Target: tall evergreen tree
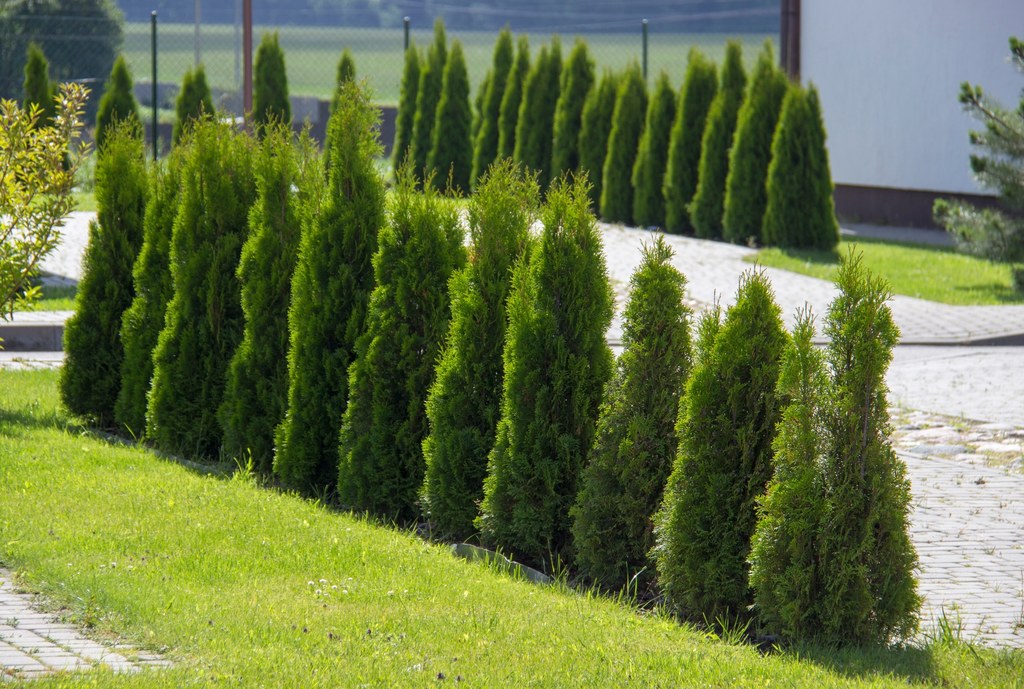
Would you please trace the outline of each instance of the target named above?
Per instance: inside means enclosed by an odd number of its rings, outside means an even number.
[[[561,50],[559,38],[555,35],[550,46],[543,46],[537,61],[524,82],[523,95],[516,127],[516,141],[513,159],[536,173],[541,190],[546,189],[551,178],[552,131],[560,86],[559,82],[561,71]]]
[[[98,219],[90,223],[88,244],[83,260],[83,275],[78,287],[75,312],[65,326],[64,339],[65,362],[61,370],[60,387],[62,400],[70,411],[88,418],[102,426],[110,426],[114,420],[114,408],[120,386],[123,349],[119,335],[123,312],[130,306],[133,298],[132,268],[142,242],[143,223],[148,191],[144,148],[138,120],[128,119],[113,124],[108,130],[97,160],[96,181]]]
[[[445,66],[441,99],[436,110],[435,123],[433,127],[431,150],[427,162],[427,169],[445,183],[446,188],[450,185],[450,190],[456,194],[469,191],[473,157],[471,135],[472,113],[470,104],[468,75],[461,43],[454,40]]]
[[[51,121],[56,111],[56,104],[54,99],[56,94],[54,85],[50,83],[49,72],[49,65],[41,47],[33,41],[29,43],[24,71],[23,98],[23,105],[26,112],[34,106],[38,107],[41,112],[39,122],[41,126]]]
[[[288,394],[287,412],[275,434],[274,472],[285,484],[305,491],[330,489],[336,484],[338,431],[348,398],[348,368],[354,358],[356,340],[365,328],[367,303],[373,286],[372,257],[377,249],[377,235],[384,222],[385,187],[375,162],[381,151],[375,127],[378,116],[362,87],[352,81],[341,88],[342,100],[329,122],[328,183],[322,196],[312,198],[304,222],[291,289],[291,304],[289,309]]]
[[[517,46],[516,57],[510,72],[499,110],[499,140],[496,159],[510,158],[514,156],[516,144],[516,133],[525,80],[530,71],[530,60],[528,40],[525,35],[519,37]]]
[[[633,579],[647,587],[653,580],[654,566],[648,555],[654,545],[653,524],[676,453],[677,440],[674,428],[679,401],[689,372],[691,355],[689,330],[690,310],[683,302],[685,278],[671,263],[673,252],[660,234],[654,242],[645,246],[641,263],[632,276],[629,301],[625,309],[623,332],[624,350],[618,360],[615,374],[606,387],[593,446],[572,512],[577,563],[582,574],[607,588],[620,588]]]
[[[342,52],[337,66],[335,88],[331,101],[330,112],[333,113],[337,108],[339,104],[341,91],[341,86],[345,83],[354,81],[356,77],[356,73],[354,59],[349,48],[345,47]]]
[[[581,174],[585,172],[591,184],[589,193],[592,207],[598,211],[602,192],[603,167],[607,152],[619,81],[619,75],[606,69],[600,81],[590,92],[584,104],[582,114],[578,148]]]
[[[733,146],[730,153],[723,218],[723,238],[736,243],[760,240],[760,231],[767,202],[766,183],[773,137],[788,83],[786,76],[776,64],[770,41],[766,41],[756,65],[748,93],[739,111]]]
[[[421,69],[421,58],[419,50],[411,42],[405,53],[405,58],[396,123],[395,137],[392,154],[392,165],[397,170],[405,161],[410,154],[413,134],[417,99]]]
[[[640,140],[636,159],[632,172],[632,185],[634,189],[633,210],[633,223],[642,226],[663,226],[665,222],[664,200],[662,190],[667,161],[669,141],[676,108],[676,95],[669,82],[667,74],[662,71],[648,106],[644,129]]]
[[[434,40],[428,50],[426,61],[421,64],[419,85],[417,90],[415,115],[413,125],[413,134],[410,144],[412,158],[416,175],[422,175],[426,169],[433,139],[433,129],[436,119],[437,106],[440,100],[443,87],[443,78],[445,66],[447,62],[447,41],[444,24],[441,19],[437,19],[434,26]]]
[[[277,32],[270,33],[264,33],[255,57],[253,79],[253,122],[259,132],[264,125],[276,121],[291,125],[291,113],[284,53],[280,46]]]
[[[687,68],[680,94],[678,106],[669,141],[669,154],[665,176],[663,192],[666,216],[666,229],[672,233],[693,230],[688,210],[688,206],[696,191],[702,139],[708,112],[717,92],[718,82],[714,64],[697,48],[692,48],[689,54]]]
[[[349,507],[404,522],[417,517],[416,499],[424,478],[423,442],[428,432],[425,401],[434,376],[434,368],[449,321],[449,299],[447,284],[453,273],[465,265],[466,255],[457,205],[438,196],[427,179],[423,193],[415,192],[415,178],[407,168],[400,177],[389,220],[380,233],[378,250],[373,259],[375,286],[369,303],[366,332],[360,338],[358,356],[350,368],[348,405],[342,422],[338,479],[339,500]]]
[[[425,406],[431,430],[423,445],[426,473],[422,496],[425,514],[441,533],[463,539],[474,534],[473,522],[482,498],[487,456],[493,446],[498,417],[503,370],[502,353],[507,322],[505,306],[513,266],[530,245],[529,229],[537,217],[539,191],[535,181],[506,159],[497,162],[479,182],[477,190],[469,199],[470,263],[451,278],[450,286],[452,318]]]
[[[580,157],[579,142],[584,104],[594,85],[594,64],[589,55],[586,42],[578,38],[562,70],[559,94],[554,117],[551,168],[551,178],[554,179],[567,172],[576,173],[580,167]]]
[[[604,336],[612,318],[613,300],[601,247],[601,236],[591,213],[584,179],[570,181],[555,180],[542,213],[543,231],[528,260],[518,262],[507,307],[509,321],[504,354],[504,385],[495,445],[489,457],[479,526],[484,541],[544,568],[571,559],[570,508],[577,492],[578,481],[592,443],[602,391],[612,373],[613,359]]]
[[[493,69],[488,69],[478,88],[477,92],[473,100],[473,115],[471,128],[470,132],[471,136],[471,141],[475,157],[475,146],[482,123],[486,97],[493,79]],[[473,186],[475,186],[475,177],[471,181]]]
[[[194,70],[190,69],[186,70],[180,91],[176,100],[176,116],[172,132],[172,144],[177,145],[192,121],[198,119],[204,115],[214,115],[214,107],[211,92],[206,79],[204,67],[201,63]]]
[[[743,100],[746,78],[742,62],[741,47],[738,42],[730,41],[727,45],[719,89],[709,111],[701,143],[701,154],[698,169],[698,181],[694,197],[688,208],[689,216],[698,237],[705,238],[720,238],[722,234],[722,220],[724,209],[725,186],[728,173],[729,155],[733,140],[737,116]]]
[[[140,122],[138,103],[134,96],[132,79],[123,55],[120,55],[115,61],[110,75],[99,103],[96,119],[95,138],[97,150],[103,149],[105,143],[108,130],[116,121],[131,119]],[[138,130],[140,138],[142,130]]]
[[[633,218],[633,199],[632,172],[643,130],[647,103],[646,86],[638,66],[634,63],[626,71],[618,87],[607,153],[602,169],[601,216],[610,222],[631,222]]]
[[[489,167],[498,157],[499,130],[501,106],[515,57],[512,35],[507,25],[500,33],[494,49],[491,78],[484,93],[482,106],[480,110],[480,123],[474,142],[474,160],[471,180],[474,185],[486,172]]]

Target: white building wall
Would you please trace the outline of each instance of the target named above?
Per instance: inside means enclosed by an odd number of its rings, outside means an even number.
[[[834,183],[841,184],[961,193],[983,193],[970,172],[968,131],[979,127],[957,102],[961,82],[979,84],[1005,106],[1016,108],[1024,85],[1024,77],[1008,61],[1008,39],[1012,34],[1024,38],[1024,0],[803,0],[801,10],[801,75],[804,83],[814,82],[820,93]]]

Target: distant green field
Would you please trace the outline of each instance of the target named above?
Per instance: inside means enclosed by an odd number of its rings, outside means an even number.
[[[287,26],[279,28],[280,41],[285,51],[290,93],[328,98],[333,86],[337,62],[343,47],[349,47],[354,56],[358,75],[368,79],[380,104],[397,104],[403,60],[403,34],[401,29],[377,29]],[[720,34],[660,34],[652,26],[649,37],[648,66],[651,82],[661,69],[668,73],[674,86],[678,87],[684,74],[687,51],[695,44],[717,61],[722,57],[727,36]],[[200,42],[201,55],[211,86],[228,90],[237,89],[236,30],[232,25],[203,25]],[[185,71],[194,61],[194,26],[190,24],[161,24],[158,33],[158,81],[179,83]],[[632,61],[641,62],[641,38],[639,29],[633,34],[593,34],[584,36],[597,66],[620,69]],[[448,39],[462,42],[474,90],[491,64],[493,47],[497,34],[491,31],[449,31]],[[148,82],[151,71],[150,50],[150,27],[148,23],[126,23],[124,50],[136,80]],[[752,64],[762,42],[769,36],[762,34],[747,34],[738,37],[744,43],[747,63]],[[426,47],[432,39],[430,31],[412,31],[415,45]],[[533,34],[530,45],[534,53],[550,39],[549,35]],[[564,57],[573,42],[573,36],[562,36]],[[255,27],[256,43],[263,32],[275,27]]]

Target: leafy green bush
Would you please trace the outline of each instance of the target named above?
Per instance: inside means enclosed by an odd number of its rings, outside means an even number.
[[[594,64],[589,55],[586,42],[581,39],[577,39],[562,70],[559,94],[554,116],[551,166],[551,178],[555,179],[567,172],[576,173],[580,166],[580,156],[579,143],[583,109],[586,100],[594,85]]]
[[[465,266],[466,258],[458,207],[451,201],[438,196],[427,179],[422,193],[415,192],[415,177],[406,169],[401,172],[388,222],[380,232],[378,250],[373,259],[375,286],[370,298],[365,332],[360,338],[357,357],[350,369],[348,405],[341,426],[338,486],[340,501],[348,507],[405,523],[417,516],[417,497],[426,473],[422,446],[428,430],[425,402],[450,316],[447,284],[453,273]]]
[[[423,175],[427,167],[429,155],[433,140],[433,129],[436,119],[437,106],[442,95],[444,70],[447,60],[447,42],[444,24],[441,19],[437,19],[434,26],[434,40],[428,50],[426,61],[421,61],[420,70],[420,80],[416,96],[416,108],[413,126],[413,133],[410,145],[414,171],[418,175]]]
[[[177,145],[191,122],[205,115],[214,115],[214,108],[211,92],[206,79],[203,65],[199,64],[193,73],[193,69],[187,69],[184,75],[181,89],[176,100],[176,116],[172,132],[172,144]]]
[[[595,425],[603,388],[612,374],[613,358],[604,337],[612,317],[613,299],[601,247],[601,238],[590,210],[585,180],[557,180],[548,193],[546,206],[542,211],[543,232],[527,260],[520,261],[513,274],[512,288],[506,308],[509,320],[504,353],[504,379],[500,417],[494,447],[489,456],[481,515],[477,523],[485,542],[521,557],[535,566],[549,567],[571,559],[570,508],[576,497],[578,480],[594,440]]]
[[[432,137],[432,145],[426,168],[445,182],[445,190],[456,193],[469,192],[473,158],[471,133],[472,115],[469,94],[469,82],[461,42],[454,40],[444,70],[442,95],[436,111],[436,117]]]
[[[147,200],[147,173],[140,124],[136,119],[118,121],[108,129],[96,165],[96,193],[99,219],[90,223],[88,244],[83,260],[83,274],[78,286],[75,312],[65,325],[64,338],[65,359],[60,378],[60,390],[63,403],[73,413],[87,417],[101,426],[110,426],[114,419],[114,407],[119,392],[123,347],[119,336],[122,314],[131,304],[134,294],[131,270],[142,242],[143,219]]]
[[[486,90],[482,89],[483,99],[480,111],[480,124],[474,140],[474,155],[471,179],[474,186],[498,157],[499,125],[501,105],[513,66],[514,50],[512,34],[506,26],[500,33],[494,49],[493,64]]]
[[[530,60],[528,40],[525,35],[518,38],[516,57],[510,72],[500,106],[498,126],[499,134],[497,159],[512,158],[514,154],[516,145],[516,133],[525,80],[530,71]]]
[[[555,109],[559,96],[561,68],[561,48],[557,35],[549,46],[543,47],[523,86],[523,96],[517,121],[514,160],[537,174],[537,180],[542,191],[546,189],[551,179],[552,134],[554,123]]]
[[[625,72],[618,87],[607,154],[602,167],[602,187],[600,209],[602,217],[611,222],[631,222],[633,218],[633,200],[632,171],[636,159],[639,142],[643,132],[647,100],[646,86],[638,66],[634,63]]]
[[[699,619],[730,621],[747,617],[752,598],[748,585],[748,555],[756,518],[756,503],[772,474],[772,444],[780,411],[776,393],[780,359],[787,337],[769,283],[763,272],[748,272],[742,276],[735,304],[728,309],[724,322],[702,322],[696,363],[681,404],[678,427],[679,447],[658,519],[656,560],[660,584],[672,609]]]
[[[253,121],[257,131],[261,131],[263,126],[275,121],[291,125],[291,113],[284,54],[280,46],[276,30],[273,34],[264,32],[254,60],[253,107]]]
[[[644,129],[639,144],[631,181],[634,189],[633,212],[633,223],[642,226],[663,226],[665,222],[664,198],[662,189],[667,162],[668,147],[676,106],[676,95],[672,89],[666,74],[661,73],[648,106]]]
[[[45,125],[51,122],[56,111],[56,104],[54,99],[56,95],[55,87],[49,80],[49,64],[40,46],[33,41],[29,43],[24,71],[23,98],[23,106],[26,111],[30,111],[33,106],[37,106],[41,111],[39,123]]]
[[[138,104],[134,96],[132,79],[123,55],[120,55],[115,61],[98,107],[94,137],[96,142],[97,151],[103,149],[108,131],[116,121],[132,119],[140,123]]]
[[[342,52],[337,67],[335,89],[331,99],[330,112],[332,113],[337,109],[340,100],[341,86],[345,83],[354,81],[356,77],[356,73],[354,59],[349,48],[345,47]]]
[[[624,350],[617,362],[616,373],[605,389],[594,442],[572,513],[574,544],[580,573],[607,588],[621,588],[632,580],[645,586],[653,582],[654,566],[648,555],[654,545],[653,518],[660,504],[678,446],[674,427],[679,401],[690,369],[690,309],[683,304],[685,277],[670,263],[674,252],[659,234],[654,242],[644,247],[642,262],[632,276],[630,295],[624,314],[623,337]]]
[[[736,130],[730,156],[724,204],[723,227],[723,238],[736,243],[743,243],[760,240],[760,232],[766,205],[766,179],[770,160],[772,140],[788,83],[787,77],[776,64],[770,41],[766,41],[755,67],[748,93],[738,113]]]
[[[275,434],[274,472],[286,485],[305,491],[332,489],[337,480],[338,432],[348,398],[348,369],[355,356],[356,341],[365,328],[366,310],[373,283],[372,257],[377,249],[377,235],[384,222],[385,186],[374,161],[381,153],[375,128],[378,115],[361,86],[352,82],[341,86],[342,100],[329,122],[328,183],[322,195],[312,197],[304,221],[292,286],[289,312],[288,391],[287,412]]]
[[[607,153],[619,80],[619,75],[609,70],[605,70],[600,81],[589,93],[583,107],[579,140],[580,173],[585,173],[591,184],[589,193],[592,207],[598,210],[602,191],[603,166]]]
[[[816,91],[813,86],[806,90],[798,85],[791,85],[786,95],[773,141],[766,185],[767,202],[762,229],[762,238],[766,244],[787,247],[834,249],[839,243],[839,229],[834,207],[833,188],[825,140],[825,132]]]
[[[395,136],[392,162],[395,169],[399,168],[410,154],[413,134],[419,83],[421,71],[421,58],[419,50],[411,42],[405,53],[405,60],[400,90],[400,97],[397,114]]]

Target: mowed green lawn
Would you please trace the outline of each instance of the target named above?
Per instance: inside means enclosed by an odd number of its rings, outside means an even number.
[[[278,30],[285,55],[290,94],[329,98],[336,78],[336,66],[342,51],[346,46],[353,52],[358,76],[367,78],[381,104],[397,104],[404,61],[402,29],[374,29],[337,27],[257,26],[254,30],[256,44],[264,31]],[[697,45],[716,61],[721,59],[728,36],[720,34],[661,34],[652,26],[649,35],[649,82],[662,70],[667,71],[676,89],[681,83],[689,48]],[[236,72],[238,50],[235,26],[207,24],[201,30],[201,55],[211,86],[234,90],[240,82]],[[190,24],[160,24],[158,32],[158,81],[180,84],[183,74],[194,62],[194,26]],[[635,32],[616,34],[592,34],[584,36],[598,68],[621,69],[632,61],[641,62],[641,35],[639,21]],[[462,43],[474,93],[491,63],[497,31],[448,31],[449,41],[457,39]],[[125,23],[124,51],[136,80],[149,81],[151,73],[150,25],[146,23]],[[737,37],[744,43],[746,60],[751,66],[767,34],[747,34]],[[411,31],[413,43],[425,49],[433,39],[430,29]],[[536,33],[529,35],[532,55],[551,39],[550,35]],[[575,36],[562,35],[563,59],[568,53]]]
[[[60,616],[91,628],[89,634],[160,651],[175,663],[174,668],[121,676],[102,671],[34,680],[32,687],[146,687],[217,686],[248,687],[623,687],[741,686],[746,687],[899,687],[909,683],[942,686],[1019,686],[1024,673],[1024,654],[942,644],[899,650],[800,650],[763,656],[750,646],[727,644],[661,616],[641,613],[608,598],[576,592],[563,585],[534,585],[453,557],[445,547],[257,485],[251,478],[188,465],[100,437],[67,417],[57,406],[56,371],[0,372],[0,563],[16,571],[24,588],[43,593]]]

